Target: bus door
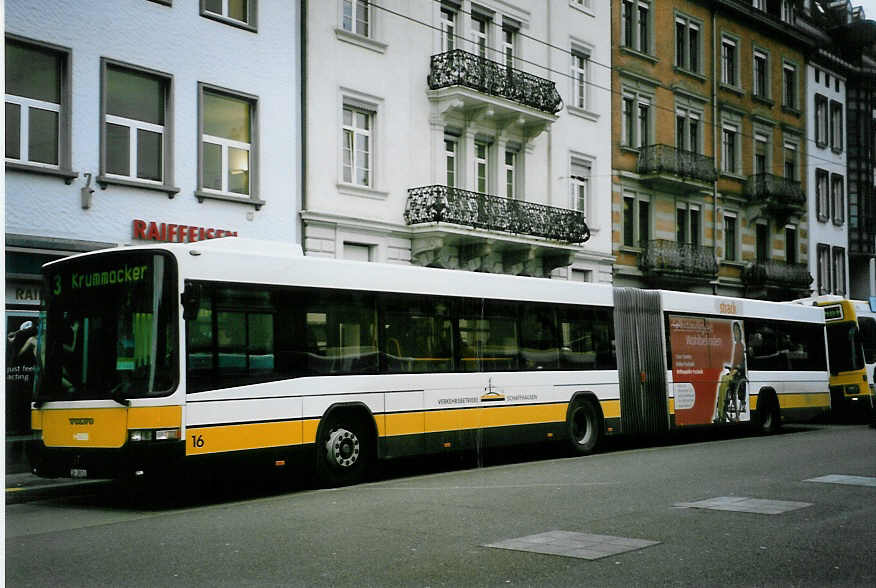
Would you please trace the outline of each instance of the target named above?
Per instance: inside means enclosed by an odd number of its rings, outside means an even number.
[[[625,433],[656,433],[668,431],[669,425],[667,402],[665,351],[660,293],[632,288],[615,288],[614,293],[615,315],[615,334],[620,395],[621,431]]]

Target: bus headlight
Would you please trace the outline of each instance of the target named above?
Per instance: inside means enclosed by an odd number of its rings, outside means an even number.
[[[848,395],[857,395],[861,392],[858,385],[849,385],[845,387],[845,394]]]
[[[155,441],[174,440],[179,440],[181,437],[180,428],[174,428],[172,429],[149,429],[129,430],[129,440],[133,442],[148,441],[157,440]]]

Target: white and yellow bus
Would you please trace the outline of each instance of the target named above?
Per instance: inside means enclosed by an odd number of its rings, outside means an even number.
[[[41,476],[104,477],[150,476],[168,469],[240,458],[243,463],[295,469],[301,459],[314,460],[323,482],[336,485],[360,481],[376,459],[554,440],[564,441],[579,454],[593,451],[604,435],[665,432],[674,427],[755,424],[772,431],[784,419],[809,419],[829,409],[824,311],[817,307],[479,273],[305,257],[296,246],[232,238],[201,242],[118,248],[74,256],[44,265],[46,294],[39,371],[31,418],[36,435],[30,452],[34,472]]]

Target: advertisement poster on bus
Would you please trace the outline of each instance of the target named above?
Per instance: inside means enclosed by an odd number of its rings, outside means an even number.
[[[745,421],[751,420],[747,396],[745,347],[742,321],[722,318],[669,315],[669,324],[672,370],[674,386],[676,424],[680,426]]]

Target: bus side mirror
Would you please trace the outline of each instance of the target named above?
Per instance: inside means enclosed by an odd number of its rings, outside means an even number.
[[[183,307],[183,316],[184,320],[192,320],[196,318],[200,307],[201,291],[201,286],[190,283],[186,283],[181,298],[181,303]]]

